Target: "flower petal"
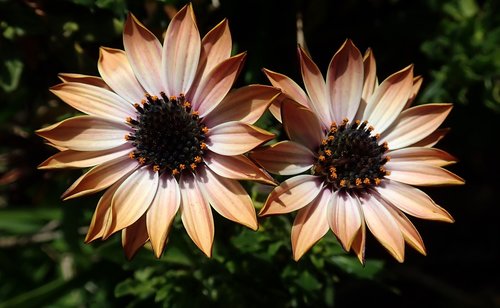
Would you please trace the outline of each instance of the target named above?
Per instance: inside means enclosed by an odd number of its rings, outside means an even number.
[[[297,83],[287,76],[267,69],[263,69],[263,71],[273,86],[282,90],[283,93],[287,95],[296,102],[304,106],[309,108],[310,104],[310,101],[307,95],[301,87]]]
[[[429,196],[420,190],[411,186],[401,183],[395,182],[397,181],[385,180],[382,185],[376,187],[376,191],[387,201],[404,212],[408,214],[419,218],[431,220],[437,220],[449,222],[453,222],[453,219],[447,211],[435,204]]]
[[[259,213],[259,216],[263,216],[288,213],[302,208],[311,202],[317,197],[324,185],[320,177],[311,175],[299,175],[286,180],[273,190],[269,195],[264,206]]]
[[[369,47],[364,55],[363,62],[364,79],[362,95],[362,99],[366,104],[373,93],[375,89],[377,84],[376,67],[376,62],[372,51]]]
[[[137,170],[128,177],[117,190],[112,199],[111,205],[112,207],[111,220],[103,237],[105,239],[115,232],[128,227],[141,218],[151,205],[157,191],[159,178],[157,172],[154,172],[150,166],[144,166]]]
[[[423,80],[422,76],[417,76],[413,78],[413,84],[411,93],[409,98],[403,109],[404,110],[410,107],[412,103],[415,99],[422,84]]]
[[[298,47],[302,76],[311,103],[310,108],[314,111],[325,127],[330,127],[332,121],[329,102],[326,95],[326,86],[325,81],[320,71],[316,65],[301,47]]]
[[[361,53],[349,38],[344,43],[331,59],[327,73],[326,87],[327,95],[330,100],[330,117],[337,123],[341,123],[345,117],[353,121],[359,106],[363,89],[363,62]]]
[[[135,16],[129,13],[124,26],[123,39],[124,48],[130,64],[138,81],[139,81],[144,89],[153,95],[157,95],[164,90],[161,81],[161,74],[160,72],[162,60],[162,46],[156,37],[143,25],[139,22]]]
[[[380,141],[383,142],[388,142],[390,149],[398,149],[415,143],[423,139],[436,130],[442,123],[445,120],[452,108],[452,104],[427,104],[413,107],[403,111],[390,127],[382,134]]]
[[[283,121],[283,126],[285,131],[292,141],[295,141],[307,147],[312,151],[317,151],[322,139],[324,136],[320,122],[317,116],[309,109],[292,102],[283,102],[281,108],[281,117]]]
[[[59,73],[58,76],[63,82],[74,82],[86,84],[95,86],[106,89],[112,91],[110,87],[106,84],[102,78],[96,76],[92,76],[80,74],[66,73]]]
[[[181,216],[183,224],[187,232],[190,237],[200,250],[201,250],[209,257],[211,257],[214,237],[214,224],[211,209],[209,203],[205,199],[193,176],[182,174],[180,180],[180,187],[182,199],[181,208]]]
[[[222,100],[230,90],[240,71],[246,57],[246,53],[241,53],[222,62],[213,69],[204,79],[200,81],[200,85],[196,88],[189,91],[196,91],[188,94],[187,97],[192,97],[193,109],[198,111],[202,118],[210,113]]]
[[[207,152],[204,157],[204,162],[211,170],[220,176],[231,179],[240,180],[250,180],[260,182],[266,184],[276,185],[272,177],[253,163],[250,159],[243,155],[229,156],[220,155],[213,152]]]
[[[224,19],[204,36],[201,43],[201,53],[198,67],[201,71],[198,73],[202,79],[215,67],[220,63],[230,57],[232,49],[232,40],[227,20]]]
[[[204,118],[204,122],[209,128],[226,122],[237,121],[249,124],[254,124],[263,114],[271,103],[279,94],[279,90],[271,86],[257,85],[250,85],[238,89],[231,92],[222,100],[220,104],[216,107]]]
[[[441,166],[445,166],[457,162],[456,158],[444,151],[439,149],[434,148],[422,147],[412,147],[408,148],[404,148],[388,152],[386,156],[390,156],[390,163],[421,163],[440,167]]]
[[[205,196],[209,201],[211,205],[221,216],[246,226],[253,230],[257,230],[258,226],[255,209],[249,195],[238,181],[221,177],[216,174],[208,168],[200,168],[197,171],[196,179],[200,188]]]
[[[64,120],[60,122],[36,131],[37,134],[57,146],[64,147],[68,149],[80,151],[94,151],[105,150],[117,147],[127,142],[124,137],[132,131],[126,124],[106,120],[98,117],[90,116],[79,116]]]
[[[440,140],[446,136],[446,135],[450,130],[450,128],[441,128],[443,129],[438,129],[426,137],[419,141],[409,146],[414,147],[432,147],[437,144]]]
[[[362,224],[362,218],[360,210],[360,203],[358,199],[355,195],[351,195],[342,191],[336,191],[330,200],[327,212],[327,220],[332,231],[337,237],[345,250],[349,251],[354,240]]]
[[[83,151],[65,150],[50,157],[43,162],[38,167],[38,169],[48,169],[71,168],[85,168],[94,166],[128,154],[132,150],[132,146],[128,143],[115,148],[99,151]]]
[[[356,254],[360,263],[364,265],[365,263],[365,255],[366,229],[366,225],[364,219],[363,213],[361,211],[362,221],[361,227],[360,229],[356,235],[352,243],[351,247]]]
[[[100,199],[95,210],[85,239],[85,243],[89,243],[103,236],[106,229],[107,224],[111,215],[111,201],[113,196],[120,185],[127,179],[128,175],[125,175],[118,181],[109,188],[108,188]]]
[[[212,151],[222,155],[239,155],[249,151],[261,144],[272,139],[274,135],[266,131],[255,126],[239,122],[227,122],[211,128],[207,134],[207,140],[206,140],[208,148]]]
[[[165,35],[162,56],[162,71],[161,71],[164,87],[167,91],[167,96],[177,96],[181,93],[187,93],[194,79],[200,57],[201,43],[200,35],[196,24],[193,10],[190,3],[181,9],[171,20]]]
[[[65,191],[61,197],[66,200],[93,193],[104,189],[110,186],[127,174],[134,170],[138,167],[138,162],[129,158],[128,156],[122,156],[101,164],[93,168],[78,179]]]
[[[386,177],[392,180],[412,185],[423,186],[446,185],[457,185],[464,184],[464,180],[450,171],[437,166],[431,165],[421,162],[395,162],[391,161],[386,164],[387,169],[391,173]]]
[[[326,234],[329,228],[326,217],[326,210],[331,194],[331,190],[325,187],[319,194],[317,198],[307,205],[298,211],[293,224],[291,232],[291,240],[293,256],[294,260],[297,261],[318,241]]]
[[[160,258],[165,246],[167,238],[176,214],[180,206],[181,200],[180,190],[174,177],[165,173],[159,178],[158,189],[149,209],[146,214],[146,221],[147,231],[156,258]]]
[[[379,199],[395,219],[404,237],[406,242],[407,242],[414,248],[419,252],[424,255],[426,255],[426,251],[425,246],[421,237],[419,233],[411,221],[407,218],[405,214],[400,211],[400,210],[389,204],[388,204],[381,199]]]
[[[98,62],[98,69],[100,74],[106,83],[119,95],[131,103],[139,103],[144,97],[145,91],[137,80],[129,62],[127,56],[123,50],[101,47],[100,52],[100,56]]]
[[[411,93],[413,76],[413,66],[411,65],[393,74],[384,80],[369,99],[364,114],[363,119],[365,119],[375,128],[378,133],[382,133],[385,129],[391,125],[398,116],[405,105]]]
[[[314,154],[307,148],[298,143],[291,141],[282,141],[267,147],[255,150],[250,155],[250,157],[262,166],[268,171],[275,174],[284,175],[291,175],[303,172],[311,168],[314,161]]]
[[[128,227],[122,230],[122,245],[124,249],[125,254],[128,260],[131,260],[137,252],[149,239],[147,230],[146,225],[146,219],[144,215],[134,223]]]
[[[367,226],[381,244],[400,262],[404,262],[404,238],[400,229],[393,216],[376,197],[377,196],[367,194],[360,197],[361,206]]]
[[[125,122],[125,118],[136,115],[136,111],[132,104],[131,104],[116,94],[105,89],[94,86],[81,83],[67,82],[55,86],[50,89],[52,93],[53,93],[68,104],[78,110],[90,115],[99,117],[119,122]]]

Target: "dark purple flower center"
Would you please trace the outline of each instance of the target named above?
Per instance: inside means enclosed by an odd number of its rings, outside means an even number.
[[[389,158],[384,155],[388,149],[386,142],[381,145],[378,143],[379,135],[371,136],[372,126],[367,127],[367,121],[361,122],[358,120],[351,123],[345,118],[343,122],[339,127],[334,121],[318,149],[318,157],[311,170],[312,174],[323,176],[326,183],[330,184],[335,189],[362,189],[372,185],[378,185],[383,177],[390,173],[383,167]]]
[[[148,164],[152,166],[154,171],[161,172],[166,171],[176,175],[185,170],[195,170],[202,161],[206,146],[204,142],[205,136],[208,131],[207,127],[201,123],[197,112],[192,110],[191,105],[182,94],[177,97],[168,97],[162,92],[159,97],[146,94],[146,99],[142,100],[141,104],[134,104],[137,111],[136,119],[129,118],[125,119],[135,131],[125,137],[136,149],[129,154],[131,158],[136,159],[142,164]]]

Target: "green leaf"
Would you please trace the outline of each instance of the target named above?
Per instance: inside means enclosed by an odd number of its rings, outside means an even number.
[[[0,82],[0,86],[4,91],[8,93],[13,91],[17,89],[19,84],[20,79],[23,71],[24,65],[21,61],[17,59],[7,60],[3,64],[6,68],[5,73],[1,77]]]

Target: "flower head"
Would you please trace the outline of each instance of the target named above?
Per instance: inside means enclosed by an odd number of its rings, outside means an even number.
[[[249,196],[237,180],[254,180],[272,184],[273,180],[243,154],[274,136],[253,125],[280,91],[270,86],[250,85],[229,93],[245,59],[245,53],[231,56],[232,43],[227,21],[222,21],[201,40],[191,5],[187,5],[175,15],[168,26],[163,44],[131,14],[127,18],[123,35],[124,51],[102,47],[98,67],[102,78],[72,74],[61,74],[63,82],[50,90],[65,102],[87,115],[74,117],[42,129],[36,132],[61,151],[41,164],[40,168],[92,167],[63,194],[63,198],[69,199],[107,189],[97,205],[86,239],[87,243],[99,238],[105,239],[121,229],[124,249],[129,259],[145,243],[149,240],[157,258],[162,254],[174,216],[180,210],[183,224],[192,240],[206,255],[210,256],[214,233],[214,224],[210,205],[222,216],[254,229],[258,226],[254,207]]]
[[[377,81],[374,56],[369,49],[364,58],[351,41],[347,40],[333,57],[328,68],[326,80],[310,57],[299,47],[298,52],[306,92],[287,76],[265,69],[266,75],[274,86],[282,89],[285,96],[269,109],[281,121],[290,139],[253,152],[251,157],[272,173],[284,175],[299,175],[289,178],[271,192],[261,212],[261,216],[286,213],[298,210],[292,229],[292,246],[294,259],[298,259],[331,228],[346,251],[353,249],[360,260],[364,262],[366,226],[390,253],[401,263],[404,259],[404,245],[405,241],[425,255],[424,242],[406,214],[425,219],[453,222],[452,217],[426,194],[411,185],[422,186],[463,184],[461,178],[441,167],[454,162],[455,158],[445,152],[431,147],[446,133],[438,128],[451,110],[451,104],[429,104],[410,107],[422,81],[420,77],[413,77],[413,67],[409,66],[391,75],[379,85]]]

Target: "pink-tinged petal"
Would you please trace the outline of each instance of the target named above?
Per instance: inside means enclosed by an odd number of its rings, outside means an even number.
[[[343,118],[347,118],[353,121],[359,106],[363,88],[363,62],[361,53],[351,40],[346,40],[333,57],[331,61],[327,72],[326,87],[327,95],[330,100],[330,115],[333,120],[338,123],[342,123]]]
[[[464,184],[464,180],[450,171],[437,166],[431,165],[421,162],[395,162],[391,161],[386,164],[387,169],[391,173],[386,177],[392,180],[412,185],[423,186],[448,185],[457,185]]]
[[[85,243],[89,243],[103,236],[106,229],[106,226],[111,216],[111,201],[113,196],[118,188],[123,182],[127,178],[127,174],[118,181],[109,188],[108,188],[100,199],[95,210],[85,239]]]
[[[249,124],[254,124],[263,114],[271,103],[279,94],[279,90],[271,86],[257,85],[249,85],[230,92],[221,102],[218,106],[213,109],[203,120],[208,127],[212,127],[226,122],[237,121]]]
[[[422,84],[423,80],[422,76],[416,76],[415,78],[414,76],[412,90],[409,98],[403,109],[406,109],[410,107],[412,103],[415,99]]]
[[[383,133],[380,142],[388,142],[390,149],[398,149],[415,143],[423,139],[436,130],[444,121],[453,107],[451,104],[427,104],[413,107],[403,111],[390,127]]]
[[[196,25],[194,13],[191,5],[189,3],[179,11],[170,22],[164,40],[162,56],[162,71],[161,71],[164,87],[167,91],[167,96],[176,96],[182,93],[187,93],[194,79],[200,57],[201,41],[199,32]]]
[[[438,129],[426,137],[419,141],[409,146],[414,147],[432,147],[436,145],[439,141],[445,137],[450,130],[450,128],[441,128],[443,129]]]
[[[137,80],[128,60],[127,56],[123,50],[101,47],[100,52],[100,56],[98,62],[98,69],[100,74],[107,84],[119,95],[131,103],[139,103],[144,97],[145,91]]]
[[[151,205],[157,191],[159,179],[158,173],[153,171],[150,166],[144,166],[137,170],[128,177],[117,190],[112,199],[111,206],[112,208],[110,222],[107,227],[103,238],[105,239],[115,232],[128,227],[141,218]]]
[[[294,260],[297,261],[318,241],[326,234],[329,228],[326,216],[326,210],[331,194],[331,189],[325,188],[320,193],[316,199],[315,199],[309,204],[298,211],[293,224],[291,232],[291,240],[293,256]]]
[[[133,149],[131,145],[127,143],[119,147],[100,151],[84,151],[65,150],[50,157],[43,162],[38,167],[38,169],[48,169],[71,168],[85,168],[94,166],[128,154]]]
[[[160,259],[162,253],[175,216],[180,206],[181,198],[180,191],[177,182],[173,176],[163,173],[159,180],[158,189],[149,209],[146,214],[146,222],[147,230],[155,256]]]
[[[436,166],[445,166],[457,162],[456,158],[444,151],[439,149],[434,148],[422,147],[412,147],[410,148],[404,148],[388,152],[387,154],[390,158],[390,163],[413,163],[413,162],[426,164]]]
[[[324,136],[320,122],[318,118],[311,110],[296,103],[290,102],[282,102],[281,110],[284,129],[291,140],[306,146],[312,151],[316,151],[321,143],[321,141]]]
[[[101,164],[93,168],[78,179],[65,191],[61,197],[66,200],[93,193],[105,189],[113,184],[125,175],[129,173],[138,167],[138,162],[129,158],[128,156],[122,156]]]
[[[374,127],[378,133],[384,132],[396,119],[405,105],[411,92],[413,81],[413,66],[411,65],[404,69],[395,73],[390,76],[380,84],[369,99],[363,117],[365,119]]]
[[[407,242],[414,248],[419,252],[424,255],[426,255],[426,251],[425,246],[421,237],[419,233],[411,221],[407,218],[405,214],[398,209],[391,205],[385,202],[381,199],[379,199],[389,211],[394,218],[398,225],[404,237],[406,242]]]
[[[204,196],[208,199],[212,207],[222,216],[245,226],[253,230],[257,230],[258,226],[255,209],[249,195],[238,181],[218,176],[208,168],[198,168],[196,178],[198,185],[202,191]]]
[[[231,88],[239,73],[246,57],[246,53],[241,53],[222,62],[213,69],[204,79],[200,81],[200,84],[197,88],[191,89],[187,96],[192,98],[193,109],[198,111],[201,117],[208,115],[222,100],[227,94]],[[196,91],[193,93],[190,91]]]
[[[283,101],[292,100],[288,95],[282,93],[276,97],[269,106],[268,109],[273,116],[280,122],[282,122],[281,115],[281,106]]]
[[[209,257],[211,257],[214,237],[214,225],[213,218],[210,206],[208,202],[204,197],[202,192],[199,187],[197,182],[192,175],[181,174],[180,182],[179,184],[182,198],[181,209],[181,218],[184,226],[188,234],[198,248],[204,252]]]
[[[361,213],[362,218],[362,222],[360,230],[357,233],[352,243],[351,248],[352,248],[361,264],[365,264],[365,252],[366,232],[366,228],[363,214]]]
[[[320,177],[311,175],[299,175],[286,180],[273,190],[269,195],[264,206],[259,213],[259,216],[263,216],[288,213],[302,208],[314,200],[322,190],[323,186],[323,182]]]
[[[325,127],[330,127],[332,121],[329,102],[326,95],[326,86],[325,81],[320,71],[316,65],[301,47],[298,47],[298,51],[300,60],[301,70],[304,83],[311,102],[310,107],[320,119]]]
[[[95,86],[113,91],[111,89],[105,82],[102,78],[96,76],[92,76],[80,74],[64,73],[59,73],[58,76],[63,82],[73,82],[86,84]]]
[[[79,151],[94,151],[105,150],[117,147],[126,143],[125,136],[129,134],[132,130],[125,124],[106,120],[98,117],[90,116],[79,116],[70,118],[36,131],[38,135],[44,138],[54,145],[64,147],[68,149]]]
[[[327,220],[332,231],[337,237],[345,250],[349,251],[354,240],[362,224],[362,219],[359,200],[355,195],[351,195],[342,191],[336,191],[331,198],[327,211]]]
[[[377,239],[391,254],[394,258],[400,262],[404,262],[404,238],[400,229],[394,218],[384,205],[379,201],[375,195],[365,195],[360,198],[362,211],[367,225],[369,229]]]
[[[124,28],[123,37],[123,43],[127,57],[137,79],[145,90],[152,95],[157,95],[164,90],[161,80],[162,46],[156,37],[129,12]]]
[[[126,228],[122,230],[122,245],[124,249],[124,253],[128,260],[131,260],[137,252],[149,239],[149,238],[146,226],[146,218],[144,214],[143,216],[134,223]]]
[[[311,168],[314,162],[314,154],[307,148],[298,143],[291,141],[282,141],[262,149],[258,149],[250,153],[250,157],[261,165],[265,169],[273,174],[286,175],[291,175],[301,173]]]
[[[274,179],[266,172],[262,170],[244,155],[228,156],[220,155],[213,152],[207,152],[204,157],[205,164],[215,173],[222,177],[238,180],[249,180],[272,185],[276,185]]]
[[[211,128],[207,134],[207,139],[206,141],[208,149],[222,155],[239,155],[247,152],[253,149],[259,145],[274,138],[274,135],[266,131],[255,126],[239,122],[227,122]]]
[[[375,190],[387,201],[407,214],[423,219],[444,221],[449,222],[453,222],[453,219],[447,211],[435,204],[429,196],[420,190],[408,185],[389,180],[385,180],[381,185],[377,186]]]
[[[308,108],[311,104],[307,95],[304,91],[297,83],[287,76],[267,69],[263,69],[263,71],[273,86],[282,90],[284,94],[288,95],[291,99],[300,104]]]
[[[230,57],[232,49],[232,40],[227,20],[224,19],[204,36],[201,43],[201,53],[199,63],[199,74],[202,79],[217,65]]]
[[[119,122],[125,122],[125,118],[136,115],[136,111],[132,104],[131,104],[116,94],[105,89],[94,86],[81,83],[68,82],[57,85],[49,90],[69,105],[80,111],[90,115],[99,117]]]
[[[363,62],[364,80],[363,84],[362,99],[366,104],[373,93],[375,89],[377,84],[376,67],[376,62],[372,51],[369,47],[364,55]]]

